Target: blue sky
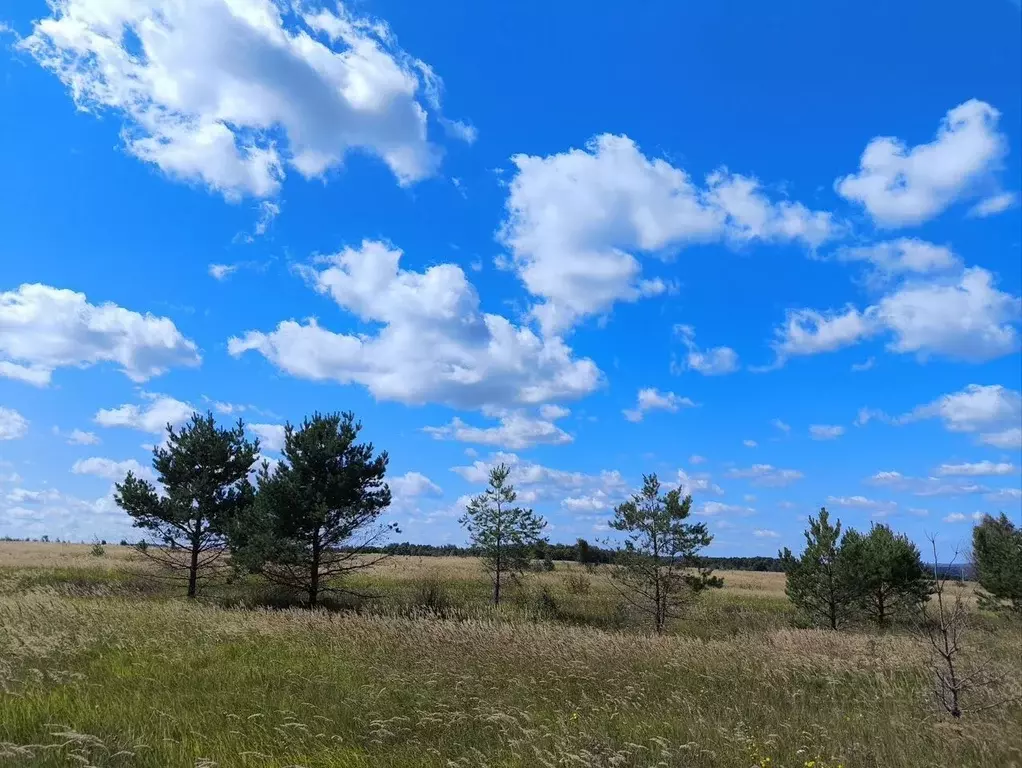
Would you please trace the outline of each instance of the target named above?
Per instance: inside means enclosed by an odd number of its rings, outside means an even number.
[[[1019,517],[1022,432],[1020,157],[1022,27],[1016,2],[952,2],[712,4],[444,3],[273,4],[270,0],[63,0],[4,9],[0,64],[0,453],[0,534],[81,539],[136,537],[112,500],[111,481],[148,461],[163,424],[210,407],[225,421],[243,417],[273,459],[282,423],[315,410],[355,410],[372,442],[390,452],[395,518],[410,541],[463,542],[456,518],[494,461],[510,462],[521,497],[547,517],[553,541],[603,537],[613,508],[650,472],[690,488],[719,554],[772,554],[780,545],[799,546],[805,518],[823,504],[856,528],[883,519],[921,542],[936,533],[944,551],[967,539],[974,514],[1002,510]]]

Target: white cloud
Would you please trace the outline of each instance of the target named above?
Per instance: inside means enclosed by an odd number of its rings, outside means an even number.
[[[232,274],[238,269],[237,265],[218,264],[214,263],[209,265],[208,272],[210,276],[217,280],[222,281]]]
[[[830,440],[835,439],[843,435],[845,431],[844,427],[837,425],[811,425],[808,429],[813,440]]]
[[[964,514],[955,512],[950,514],[943,518],[943,521],[947,523],[957,523],[964,522],[971,519],[974,522],[979,522],[983,516],[981,512],[977,511],[968,516]]]
[[[780,534],[775,531],[767,529],[754,529],[752,532],[753,536],[757,538],[762,538],[775,539],[780,537]]]
[[[562,445],[572,442],[574,438],[554,423],[552,419],[536,418],[519,411],[504,412],[499,415],[500,426],[484,427],[475,427],[465,423],[462,419],[456,417],[447,425],[436,427],[424,427],[423,431],[437,439],[447,439],[518,450],[528,448],[539,444],[552,445]]]
[[[386,479],[392,494],[392,501],[391,508],[403,512],[410,511],[415,508],[419,500],[426,497],[441,497],[443,492],[441,488],[423,473],[409,470],[406,474]]]
[[[688,325],[675,325],[674,331],[681,339],[688,351],[683,360],[678,364],[672,364],[672,370],[679,372],[690,370],[709,376],[727,374],[738,370],[738,355],[734,350],[728,347],[717,347],[704,350],[700,350],[695,341],[695,332],[693,327]]]
[[[893,137],[877,137],[868,144],[861,158],[859,172],[837,180],[834,187],[843,198],[862,204],[878,226],[891,227],[918,225],[936,216],[958,200],[973,196],[994,185],[993,176],[1007,150],[1006,137],[996,128],[1001,113],[987,103],[972,99],[950,110],[942,121],[934,141],[909,148],[903,141]]]
[[[985,498],[990,501],[994,502],[1011,501],[1017,502],[1022,501],[1022,488],[1002,488],[987,494]]]
[[[871,421],[878,421],[882,423],[890,423],[891,419],[883,410],[863,407],[858,410],[854,425],[858,427],[864,426]]]
[[[968,433],[979,433],[979,441],[997,447],[1008,449],[1022,445],[1022,429],[1016,426],[1022,419],[1022,394],[999,385],[984,385],[971,384],[961,391],[944,395],[929,403],[918,407],[898,419],[896,423],[903,424],[923,419],[938,418],[942,420],[946,429],[953,432]]]
[[[95,414],[94,421],[104,427],[124,427],[136,429],[155,434],[160,434],[164,432],[168,423],[176,427],[187,421],[196,410],[191,405],[166,395],[144,392],[140,395],[148,402],[144,405],[125,404],[113,409],[102,409]]]
[[[1015,474],[1018,470],[1013,464],[1005,462],[993,462],[985,460],[976,463],[942,464],[936,469],[936,474],[943,476],[1002,476]]]
[[[506,318],[480,311],[478,293],[455,264],[436,264],[422,273],[399,269],[402,252],[380,242],[364,241],[359,249],[348,248],[327,260],[328,266],[320,272],[307,267],[303,273],[317,291],[331,296],[338,304],[365,321],[383,325],[375,335],[334,334],[310,318],[304,325],[289,319],[269,333],[252,331],[229,340],[228,351],[234,356],[257,350],[280,369],[301,378],[363,384],[378,399],[414,404],[437,402],[460,408],[503,407],[540,404],[589,394],[603,383],[602,374],[590,358],[574,359],[571,348],[558,338],[542,339],[527,328],[514,326]]]
[[[822,313],[811,309],[787,310],[785,323],[776,330],[772,345],[777,355],[777,366],[792,357],[831,352],[884,332],[893,336],[886,348],[895,353],[915,353],[921,360],[933,355],[972,362],[980,362],[1013,353],[1019,346],[1019,337],[1016,327],[1022,314],[1022,299],[997,290],[992,273],[978,267],[963,270],[956,278],[906,283],[862,312],[850,305],[837,312]]]
[[[894,240],[876,243],[867,246],[842,248],[837,251],[837,258],[842,261],[866,261],[874,267],[876,279],[883,280],[906,274],[927,274],[960,268],[961,262],[948,246],[937,245],[926,241],[914,238],[902,238]]]
[[[698,465],[706,462],[706,458],[702,456],[695,454],[689,457],[689,463],[694,465]]]
[[[590,495],[584,495],[564,498],[561,502],[561,507],[570,512],[577,513],[595,513],[604,512],[609,510],[616,506],[615,502],[603,491],[598,489]]]
[[[754,440],[750,439],[744,439],[743,442],[743,446],[750,448],[754,448],[758,447],[758,443]]]
[[[804,477],[803,473],[797,470],[789,469],[779,469],[767,464],[755,464],[746,469],[736,468],[732,469],[727,473],[728,477],[739,479],[747,479],[756,485],[771,487],[784,487]]]
[[[259,216],[254,229],[254,236],[258,237],[264,235],[273,221],[281,212],[281,208],[278,203],[268,200],[264,200],[259,203]]]
[[[66,443],[74,445],[94,445],[98,444],[102,441],[95,433],[88,431],[84,431],[76,428],[71,431],[67,438]]]
[[[850,368],[852,372],[862,372],[870,370],[875,366],[875,357],[871,356],[866,360],[860,363],[853,363]]]
[[[478,137],[478,132],[474,125],[463,121],[449,119],[441,117],[440,121],[448,135],[449,135],[470,145],[474,143]]]
[[[275,194],[288,168],[307,178],[318,177],[341,165],[348,152],[360,150],[381,158],[403,185],[431,175],[439,162],[439,151],[427,138],[427,106],[439,113],[440,80],[425,63],[404,53],[384,21],[355,16],[339,4],[332,10],[295,6],[285,19],[279,6],[266,0],[153,0],[143,3],[110,3],[105,0],[66,0],[51,5],[53,15],[38,22],[20,46],[63,81],[80,109],[97,113],[112,111],[124,120],[123,136],[128,152],[177,178],[199,181],[231,198],[246,194],[263,197]]]
[[[777,417],[770,422],[772,426],[785,433],[789,433],[791,429],[790,425],[789,425]]]
[[[1015,193],[1007,192],[993,195],[980,201],[970,209],[969,215],[973,217],[983,218],[1001,213],[1017,204],[1018,197]]]
[[[628,421],[635,422],[641,421],[646,413],[653,410],[665,410],[669,412],[676,412],[681,408],[695,407],[695,403],[687,397],[681,397],[672,392],[662,392],[654,388],[644,388],[638,391],[636,408],[632,409],[627,409],[622,412]]]
[[[16,410],[0,406],[0,440],[11,440],[18,439],[27,434],[29,422]]]
[[[102,362],[115,362],[132,381],[140,382],[163,373],[173,366],[198,366],[201,360],[195,343],[182,335],[170,319],[131,311],[110,303],[95,305],[89,304],[84,294],[39,284],[23,284],[17,290],[0,293],[0,365],[0,375],[40,386],[49,384],[54,369],[62,367],[84,368]]]
[[[813,248],[831,236],[836,227],[829,213],[811,211],[798,203],[770,201],[756,180],[721,170],[708,175],[704,187],[693,183],[686,172],[662,159],[649,159],[629,137],[605,134],[595,137],[584,147],[544,157],[521,155],[512,157],[516,172],[508,187],[507,216],[499,236],[510,251],[512,268],[539,303],[531,309],[546,333],[560,333],[585,317],[607,313],[615,304],[665,292],[669,286],[661,280],[644,278],[638,255],[664,255],[690,244],[725,240],[737,244],[756,240],[790,242],[798,240]]]
[[[255,423],[251,423],[245,426],[256,435],[260,442],[260,449],[266,451],[279,452],[284,448],[285,429],[283,425],[279,424]]]
[[[689,474],[683,469],[678,469],[675,481],[663,482],[664,486],[668,488],[680,488],[687,494],[712,493],[716,495],[724,495],[724,491],[721,486],[713,482],[710,474],[706,473]]]
[[[553,469],[536,463],[521,459],[514,453],[496,452],[484,460],[478,460],[467,466],[452,467],[452,471],[466,481],[475,485],[482,485],[487,482],[490,469],[500,463],[508,465],[511,470],[509,480],[517,489],[519,502],[523,504],[533,504],[539,502],[557,502],[570,509],[573,505],[576,512],[586,505],[593,506],[595,498],[610,506],[625,499],[628,487],[619,471],[603,471],[598,474],[591,474]],[[590,501],[581,501],[585,497],[589,497]]]
[[[1008,450],[1022,448],[1022,428],[1014,427],[997,432],[987,433],[980,436],[980,441],[985,444]]]
[[[85,459],[79,460],[74,463],[71,470],[74,474],[92,475],[114,481],[119,482],[123,481],[129,471],[137,477],[152,480],[154,475],[150,467],[144,466],[134,459],[119,461],[101,457],[92,457]]]
[[[848,497],[843,497],[827,496],[826,501],[826,505],[838,506],[848,508],[878,510],[890,510],[897,506],[896,502],[875,500],[859,495],[855,495]]]
[[[889,488],[910,493],[916,496],[923,497],[949,496],[954,497],[984,493],[989,492],[989,487],[969,482],[957,482],[939,477],[916,477],[908,476],[896,471],[883,471],[875,474],[866,481],[870,485]]]
[[[744,507],[737,505],[732,505],[714,501],[705,501],[696,511],[696,513],[705,516],[715,516],[730,513],[745,515],[753,514],[756,511],[750,507]]]

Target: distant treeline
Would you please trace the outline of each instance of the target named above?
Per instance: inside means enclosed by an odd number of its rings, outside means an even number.
[[[613,563],[616,554],[614,550],[586,542],[581,545],[584,555],[580,553],[580,544],[542,543],[535,548],[535,559],[548,559],[556,561],[573,561],[596,565]],[[426,557],[480,557],[480,549],[473,547],[464,547],[451,544],[434,545],[404,542],[388,544],[371,550],[379,554]],[[701,562],[712,569],[782,572],[780,558],[763,556],[751,557],[700,557]]]

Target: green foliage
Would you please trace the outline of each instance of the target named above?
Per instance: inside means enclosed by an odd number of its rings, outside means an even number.
[[[258,494],[250,512],[232,528],[231,541],[238,565],[263,575],[274,584],[305,593],[309,606],[316,606],[322,593],[343,591],[335,582],[346,574],[374,565],[381,557],[365,557],[365,550],[379,543],[385,534],[397,526],[377,524],[378,518],[391,502],[391,493],[384,480],[389,457],[385,451],[375,456],[373,444],[356,442],[362,426],[350,412],[338,414],[315,414],[297,429],[286,423],[283,458],[272,470],[265,461],[258,472]]]
[[[590,567],[594,564],[590,544],[585,538],[578,538],[576,544],[576,558],[579,564],[585,567]]]
[[[722,586],[722,580],[714,576],[698,556],[699,551],[710,544],[712,539],[704,523],[685,523],[691,514],[692,495],[681,496],[680,489],[673,489],[662,495],[657,475],[644,475],[642,491],[615,509],[611,527],[627,535],[616,559],[615,579],[622,585],[624,594],[633,605],[652,615],[656,632],[663,632],[668,618],[673,617],[684,598],[705,588]]]
[[[101,557],[105,556],[105,548],[100,540],[94,539],[93,543],[90,549],[90,554],[94,557]]]
[[[850,575],[858,592],[859,605],[869,619],[881,626],[887,625],[892,618],[915,614],[932,592],[933,582],[923,564],[919,550],[904,534],[895,534],[887,524],[873,525],[868,535],[863,535],[854,530],[847,531],[842,543],[842,555],[847,561]]]
[[[466,528],[471,544],[478,549],[484,565],[493,582],[493,602],[499,605],[502,587],[506,577],[521,573],[528,567],[532,551],[540,540],[546,521],[531,510],[515,506],[517,494],[508,480],[510,469],[506,464],[501,464],[490,469],[488,489],[472,499],[459,522]]]
[[[997,518],[988,515],[973,529],[973,559],[978,581],[983,591],[979,595],[982,606],[993,609],[1006,609],[1022,613],[1022,528],[1017,528],[1003,513]]]
[[[168,424],[166,445],[154,447],[152,465],[166,495],[159,494],[153,484],[128,473],[124,481],[116,485],[115,502],[132,517],[134,526],[150,532],[163,547],[139,548],[143,553],[173,570],[187,573],[188,597],[196,597],[199,578],[214,567],[223,552],[227,530],[238,516],[252,504],[253,488],[247,477],[258,455],[258,441],[246,440],[243,424],[240,420],[234,429],[218,428],[210,411],[205,417],[194,413],[190,422],[178,431]],[[167,550],[185,550],[187,557],[183,560]]]
[[[821,508],[818,518],[809,518],[809,528],[805,533],[806,547],[798,559],[785,547],[780,554],[786,575],[786,593],[793,604],[814,621],[835,629],[853,617],[856,612],[861,593],[861,587],[855,574],[849,548],[845,548],[841,533],[841,523],[831,524],[827,508]]]

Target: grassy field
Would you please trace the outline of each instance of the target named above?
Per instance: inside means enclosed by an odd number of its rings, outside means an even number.
[[[902,628],[881,634],[862,629],[837,632],[797,628],[779,574],[725,572],[726,587],[698,599],[662,638],[648,636],[642,619],[626,609],[606,578],[560,562],[553,572],[528,575],[498,611],[486,604],[490,587],[476,560],[395,557],[358,581],[357,588],[377,595],[340,611],[279,609],[280,599],[255,582],[213,584],[198,602],[176,597],[130,549],[111,546],[98,558],[85,546],[0,543],[0,765],[53,766],[416,766],[442,768],[465,766],[648,766],[797,768],[1022,767],[1022,703],[985,710],[952,723],[933,706],[923,647]],[[1022,673],[1022,626],[977,610],[969,648],[1011,675],[1016,694]]]

